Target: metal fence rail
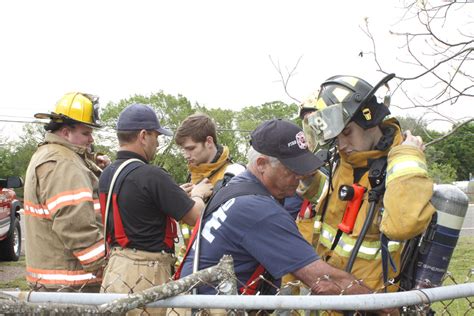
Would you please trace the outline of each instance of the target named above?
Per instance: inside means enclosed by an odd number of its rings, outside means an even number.
[[[375,310],[414,305],[426,305],[436,302],[474,296],[474,283],[453,285],[435,288],[402,292],[358,295],[331,296],[325,295],[303,296],[261,296],[227,295],[220,296],[210,295],[185,295],[169,298],[146,305],[150,307],[191,308],[229,309],[286,310]],[[100,305],[109,303],[115,300],[130,297],[126,294],[59,293],[36,292],[32,293],[24,292],[4,292],[18,298],[29,296],[27,300],[31,303],[84,304],[91,305]]]
[[[237,295],[237,281],[233,269],[233,262],[231,256],[224,256],[218,265],[198,272],[187,277],[142,291],[134,291],[132,286],[130,294],[116,294],[82,293],[78,291],[69,292],[19,291],[0,291],[0,314],[84,315],[121,315],[130,311],[142,315],[155,315],[157,311],[161,311],[160,315],[177,316],[191,315],[190,310],[208,312],[209,310],[223,312],[234,312],[250,311],[258,315],[265,315],[270,311],[277,310],[275,314],[294,315],[307,314],[308,311],[323,311],[319,315],[326,315],[330,311],[352,311],[356,315],[363,315],[360,311],[386,310],[398,308],[408,315],[424,315],[432,306],[440,315],[474,315],[474,280],[472,280],[474,269],[470,270],[464,282],[459,285],[448,273],[448,277],[454,284],[435,288],[406,291],[360,295],[343,295],[343,288],[340,295],[284,295],[285,291],[278,291],[276,296],[258,296]],[[215,288],[219,295],[187,295],[196,287],[204,284]],[[286,283],[282,288],[305,287],[299,282]]]

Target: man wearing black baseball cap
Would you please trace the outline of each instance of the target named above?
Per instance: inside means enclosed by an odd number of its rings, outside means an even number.
[[[193,270],[200,270],[216,264],[225,253],[233,256],[235,272],[240,284],[240,293],[251,294],[272,294],[275,288],[262,281],[262,277],[278,288],[282,276],[290,272],[310,287],[314,294],[340,294],[340,289],[345,289],[345,293],[358,294],[371,292],[361,283],[357,282],[350,274],[330,266],[320,259],[310,244],[303,239],[296,226],[294,220],[280,203],[284,198],[294,195],[300,180],[305,177],[314,174],[323,163],[308,150],[303,132],[296,124],[283,120],[275,119],[264,122],[255,129],[251,135],[251,147],[248,154],[248,169],[231,180],[227,186],[219,190],[209,203],[203,218],[201,229],[202,234],[194,240],[194,245],[184,262],[182,276],[191,274]],[[204,286],[198,289],[199,294],[214,294],[216,289]],[[328,275],[331,281],[319,281]]]
[[[162,127],[152,107],[142,104],[131,104],[122,111],[117,122],[117,135],[120,148],[117,154],[117,160],[104,171],[100,178],[99,185],[101,207],[106,229],[105,236],[110,249],[110,258],[106,267],[101,291],[109,293],[131,293],[164,283],[171,277],[171,272],[175,262],[174,251],[174,241],[177,237],[176,220],[181,220],[193,226],[204,207],[203,199],[211,194],[211,184],[207,179],[194,186],[189,197],[176,183],[164,169],[150,164],[156,153],[159,135],[171,136],[172,132]],[[165,310],[153,311],[153,314],[166,314]]]

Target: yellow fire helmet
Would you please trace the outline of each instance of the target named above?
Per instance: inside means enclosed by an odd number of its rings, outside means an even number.
[[[71,92],[64,95],[56,104],[53,112],[49,113],[38,113],[34,115],[35,118],[44,119],[48,118],[56,122],[61,123],[70,120],[93,127],[100,128],[99,119],[99,98],[94,95],[78,92]]]

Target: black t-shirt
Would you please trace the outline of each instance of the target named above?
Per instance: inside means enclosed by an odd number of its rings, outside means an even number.
[[[167,215],[179,221],[192,208],[195,202],[182,190],[165,170],[157,166],[145,164],[130,172],[125,178],[118,194],[117,202],[125,232],[130,242],[127,247],[151,252],[170,251],[164,243]],[[144,158],[137,154],[129,151],[119,151],[115,162],[106,168],[99,179],[99,188],[102,194],[109,185],[114,172],[126,159],[136,158],[145,162]],[[108,225],[109,232],[114,236],[113,225]],[[111,207],[109,213],[109,224],[113,219]],[[113,241],[111,246],[118,246],[117,242]]]

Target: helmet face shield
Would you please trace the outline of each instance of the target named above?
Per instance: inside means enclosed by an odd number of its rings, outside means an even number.
[[[321,84],[318,95],[313,94],[307,101],[301,105],[300,114],[304,110],[309,109],[315,111],[309,115],[307,110],[302,117],[309,128],[305,132],[307,133],[307,137],[313,140],[315,144],[324,145],[330,140],[336,138],[344,129],[349,122],[353,121],[364,129],[366,129],[376,126],[381,123],[386,116],[391,113],[388,109],[388,105],[380,104],[377,100],[375,94],[380,87],[384,85],[396,75],[394,74],[388,74],[373,87],[367,82],[360,78],[352,76],[335,76],[331,77]]]
[[[326,142],[338,136],[344,129],[350,118],[342,103],[338,103],[312,113],[307,117],[308,124],[311,128],[313,132],[314,141],[319,144],[322,145],[326,144]]]

